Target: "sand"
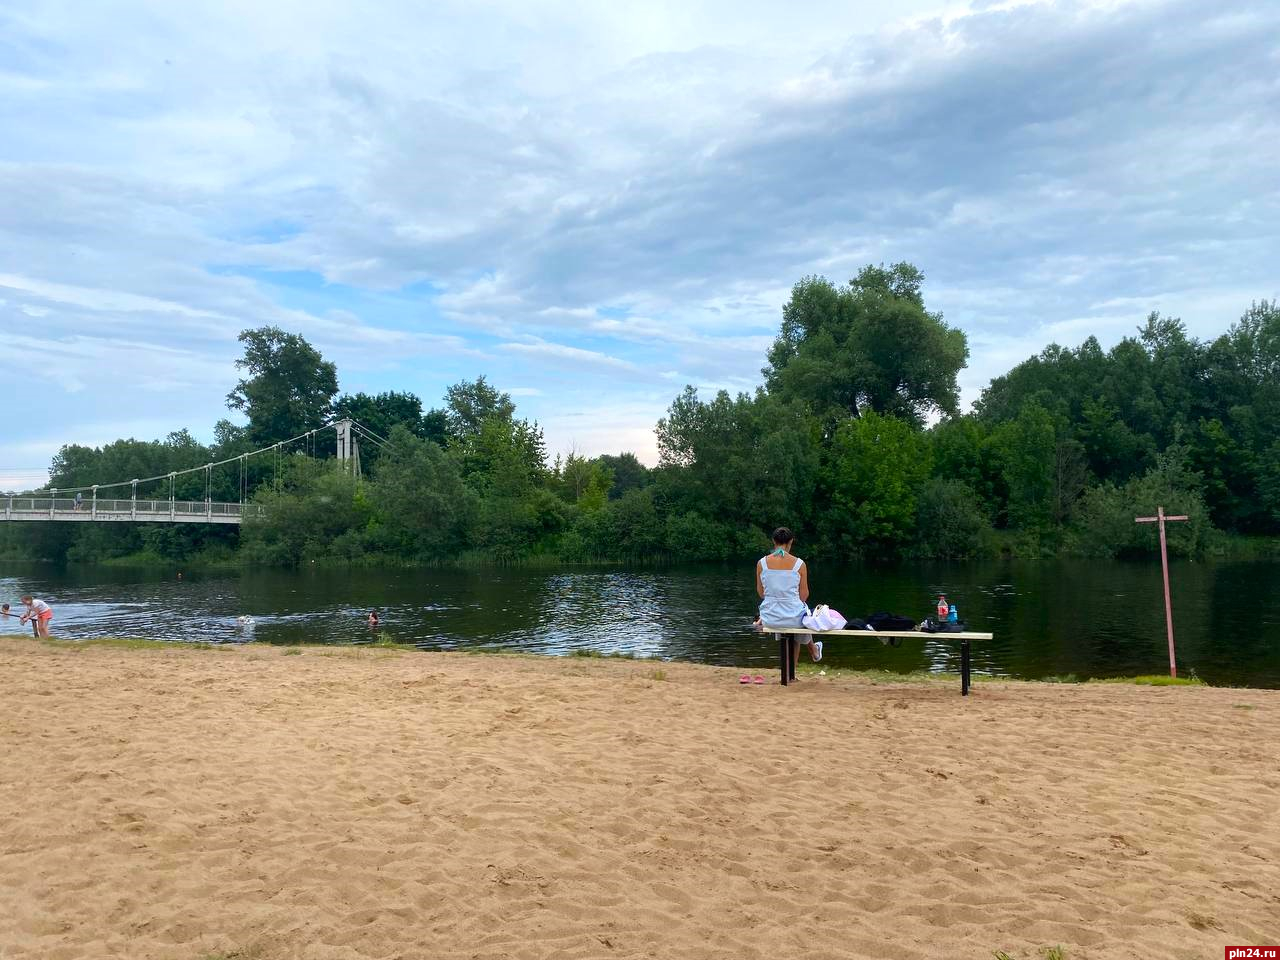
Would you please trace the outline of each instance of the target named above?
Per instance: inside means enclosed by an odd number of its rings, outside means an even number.
[[[739,687],[739,671],[679,664],[355,650],[57,648],[23,639],[0,640],[0,958],[347,959],[364,958],[988,958],[998,949],[1019,960],[1061,943],[1068,958],[1221,958],[1223,945],[1280,942],[1280,691],[982,682],[963,700],[954,682],[879,683],[853,677],[802,679],[796,686]]]

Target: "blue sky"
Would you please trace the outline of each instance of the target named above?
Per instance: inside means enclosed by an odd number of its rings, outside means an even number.
[[[991,378],[1050,342],[1115,342],[1154,309],[1181,316],[1196,335],[1219,333],[1255,299],[1280,297],[1280,4],[1154,0],[1084,3],[654,2],[631,4],[491,0],[484,2],[77,2],[7,0],[0,9],[0,322],[9,361],[0,392],[7,418],[0,488],[26,487],[62,443],[157,437],[184,426],[208,440],[234,380],[240,328],[272,323],[303,334],[338,364],[343,391],[413,390],[433,406],[450,382],[486,374],[544,426],[551,452],[635,452],[654,460],[653,424],[681,387],[753,389],[791,284],[809,273],[847,281],[863,263],[911,260],[927,274],[927,302],[968,333],[972,356],[961,382],[966,402]]]

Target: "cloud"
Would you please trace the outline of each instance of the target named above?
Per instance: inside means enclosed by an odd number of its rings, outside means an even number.
[[[500,344],[498,349],[531,357],[547,359],[564,365],[572,369],[579,370],[585,367],[598,367],[611,371],[643,376],[645,372],[635,363],[592,350],[539,340],[529,342],[509,342]]]
[[[174,423],[206,436],[234,379],[239,329],[270,322],[304,334],[338,363],[344,389],[413,389],[433,404],[449,382],[486,373],[498,384],[520,384],[522,403],[560,440],[606,395],[616,413],[609,431],[578,432],[576,439],[644,438],[680,383],[752,387],[792,282],[814,272],[843,282],[867,262],[910,260],[926,271],[928,302],[971,335],[972,363],[961,379],[967,401],[992,377],[1053,339],[1115,341],[1153,309],[1182,315],[1201,336],[1220,330],[1253,299],[1280,295],[1274,272],[1280,193],[1268,144],[1277,140],[1280,7],[1232,0],[981,4],[832,2],[666,2],[586,8],[570,1],[417,4],[388,0],[368,9],[336,0],[75,6],[18,1],[0,10],[0,196],[0,247],[6,251],[0,326],[51,350],[54,390],[37,405],[9,379],[0,400],[19,414],[21,437],[90,435],[88,408],[111,404],[131,423],[161,395]],[[569,369],[584,392],[561,387]]]

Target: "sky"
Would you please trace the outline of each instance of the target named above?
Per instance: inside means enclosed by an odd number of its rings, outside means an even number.
[[[8,361],[0,389],[5,421],[0,490],[37,485],[61,444],[159,438],[182,427],[208,442],[237,378],[238,331],[270,323],[303,335],[337,364],[342,391],[410,390],[434,407],[450,383],[485,375],[543,427],[551,453],[632,452],[655,461],[654,424],[686,383],[705,391],[754,389],[792,283],[814,273],[845,283],[866,263],[914,262],[926,275],[925,302],[967,333],[972,358],[959,379],[966,404],[993,378],[1053,341],[1074,346],[1092,333],[1108,346],[1135,329],[1151,309],[1182,317],[1194,336],[1218,335],[1255,300],[1280,297],[1280,5],[1270,0],[1109,0],[1091,3],[822,0],[648,0],[641,4],[547,0],[112,2],[0,0],[0,338]]]

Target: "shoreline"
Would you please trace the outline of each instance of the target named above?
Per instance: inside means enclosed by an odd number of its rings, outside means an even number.
[[[377,641],[347,644],[300,643],[279,644],[267,641],[223,642],[200,640],[169,640],[140,637],[61,638],[56,636],[38,639],[39,643],[70,649],[97,647],[146,650],[150,649],[185,648],[208,650],[263,649],[304,651],[369,650],[413,654],[579,660],[595,660],[659,664],[674,664],[759,673],[773,684],[777,666],[707,664],[696,661],[637,656],[633,654],[581,649],[559,654],[495,647],[480,647],[450,650],[423,649],[416,645]],[[1277,688],[1211,684],[1195,675],[1174,678],[1160,674],[1148,674],[1081,678],[1074,674],[1035,678],[987,674],[975,670],[972,675],[975,683],[1001,683],[1063,685],[1121,684],[1164,687],[1208,687],[1231,690],[1273,690]],[[959,683],[960,672],[916,670],[902,673],[872,668],[853,668],[802,661],[796,669],[799,678],[827,677],[865,680],[873,684],[912,683]],[[10,634],[0,634],[0,639],[37,639]]]
[[[1280,825],[1275,818],[1280,690],[982,681],[963,699],[950,684],[833,676],[804,678],[795,687],[737,685],[737,668],[614,658],[423,654],[388,648],[80,644],[0,639],[0,747],[19,776],[0,786],[0,883],[8,910],[0,913],[5,956],[59,960],[117,955],[137,960],[352,960],[357,957],[508,958],[832,958],[1038,957],[1040,949],[1061,945],[1068,960],[1214,957],[1225,944],[1273,942],[1280,895]]]

